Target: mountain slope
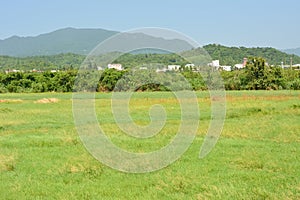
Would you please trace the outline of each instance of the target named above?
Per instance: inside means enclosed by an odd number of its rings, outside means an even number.
[[[17,57],[22,57],[44,55],[54,55],[64,53],[71,53],[85,55],[89,53],[93,49],[101,42],[110,37],[118,33],[118,32],[101,29],[85,29],[65,28],[50,33],[44,34],[34,37],[22,37],[14,36],[10,38],[4,40],[0,40],[0,55],[5,55]],[[141,33],[128,33],[126,34],[122,34],[120,46],[121,49],[126,46],[127,47],[131,45],[144,44],[155,46],[155,45],[162,46],[168,48],[175,49],[181,47],[177,50],[187,50],[192,48],[190,44],[182,40],[169,40],[161,38],[155,37]]]
[[[77,54],[68,53],[64,54],[41,56],[26,57],[22,58],[18,57],[0,56],[0,72],[4,72],[4,70],[13,69],[23,70],[26,71],[34,69],[42,70],[61,69],[59,70],[74,68],[79,68],[86,56]],[[219,60],[221,65],[229,65],[233,66],[234,64],[241,63],[244,57],[258,56],[265,58],[269,64],[280,65],[281,60],[285,60],[288,65],[291,57],[293,57],[294,63],[300,63],[300,57],[295,55],[291,55],[284,53],[272,48],[261,48],[229,47],[213,44],[204,46],[204,48],[210,55],[212,59]],[[187,61],[184,60],[180,55],[175,53],[169,54],[162,52],[150,53],[147,51],[143,51],[138,53],[134,52],[124,54],[116,59],[114,63],[121,63],[125,67],[135,67],[147,63],[159,63],[165,66],[168,65],[185,65]],[[190,57],[189,54],[193,54],[196,50],[191,50],[180,53],[186,57]],[[208,59],[205,64],[211,61]],[[198,53],[203,54],[202,50]]]
[[[83,29],[65,28],[50,33],[44,34],[34,37],[22,37],[14,36],[10,38],[4,40],[0,40],[0,55],[5,55],[23,57],[27,56],[46,55],[52,55],[62,53],[70,53],[85,54],[89,52],[95,45],[109,37],[117,33],[117,32],[100,29]]]
[[[290,64],[290,60],[291,56],[293,59],[293,63],[300,63],[300,57],[296,55],[293,55],[285,53],[273,48],[269,47],[258,47],[254,48],[238,47],[228,47],[216,44],[210,44],[205,46],[204,47],[204,48],[214,60],[220,60],[220,64],[223,65],[230,65],[232,66],[239,63],[242,63],[243,59],[243,58],[256,57],[261,57],[265,58],[268,63],[272,65],[281,65],[281,61],[284,64]]]

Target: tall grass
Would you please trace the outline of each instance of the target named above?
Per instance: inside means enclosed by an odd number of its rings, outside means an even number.
[[[79,139],[73,122],[71,94],[48,93],[40,94],[1,94],[0,99],[10,101],[0,102],[0,199],[300,199],[300,95],[300,91],[232,91],[227,93],[227,116],[222,134],[217,144],[210,154],[202,160],[198,159],[199,150],[209,125],[210,113],[208,93],[197,93],[201,114],[200,125],[197,136],[190,148],[180,159],[169,166],[159,171],[143,174],[127,174],[112,169],[98,162],[88,153]],[[131,100],[130,105],[132,117],[139,124],[149,124],[148,110],[152,104],[160,104],[164,106],[170,118],[161,133],[152,138],[143,140],[130,137],[124,134],[114,122],[110,107],[110,93],[96,94],[96,106],[97,116],[103,129],[109,138],[117,145],[129,151],[138,152],[149,152],[160,148],[169,143],[178,127],[180,118],[178,103],[171,93],[136,93]],[[34,103],[38,100],[44,98],[57,98],[59,102],[49,103]]]

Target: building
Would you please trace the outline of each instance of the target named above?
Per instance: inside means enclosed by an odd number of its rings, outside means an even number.
[[[24,71],[13,69],[11,70],[6,70],[5,72],[6,74],[11,73],[22,72]]]
[[[178,71],[179,70],[181,66],[179,65],[168,65],[167,68],[168,71]]]
[[[243,58],[243,66],[245,67],[247,64],[247,60],[248,62],[247,58]]]
[[[219,60],[213,60],[212,62],[212,66],[217,68],[221,66],[220,65]]]
[[[242,64],[236,64],[235,63],[234,68],[239,69],[245,68],[244,67],[244,65]]]
[[[209,66],[213,67],[218,70],[220,69],[226,71],[231,71],[231,66],[222,66],[220,65],[220,61],[218,60],[214,60],[210,63],[208,63],[208,67]]]
[[[197,71],[197,66],[196,68],[195,64],[189,63],[190,64],[186,64],[183,69],[188,69],[193,71]]]
[[[121,71],[123,70],[122,65],[123,64],[108,64],[108,69],[115,69]]]
[[[221,69],[225,71],[231,71],[231,66],[220,66]]]
[[[214,67],[218,69],[220,67],[220,63],[219,60],[214,60],[210,63],[208,63],[208,66]]]
[[[190,63],[188,64],[187,65],[186,63],[185,68],[194,68],[196,66],[194,64]]]
[[[245,58],[244,57],[243,62],[242,64],[235,64],[234,67],[236,69],[241,69],[246,67],[248,59],[247,61],[247,58]]]

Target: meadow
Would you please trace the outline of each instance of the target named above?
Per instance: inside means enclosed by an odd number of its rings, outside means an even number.
[[[199,159],[199,151],[204,139],[210,120],[210,103],[207,92],[197,92],[198,101],[201,114],[200,123],[195,140],[182,157],[169,166],[161,170],[149,173],[137,174],[124,173],[110,168],[102,164],[91,156],[87,151],[79,138],[74,123],[72,111],[72,93],[10,94],[1,94],[0,99],[0,199],[300,199],[300,91],[227,91],[227,97],[226,110],[227,114],[222,133],[214,149],[204,159]],[[150,106],[154,104],[161,104],[168,114],[169,118],[161,133],[152,138],[140,140],[129,137],[120,131],[114,121],[111,111],[111,93],[97,93],[96,98],[96,109],[99,122],[107,135],[115,144],[124,149],[134,152],[149,152],[163,147],[173,138],[180,123],[180,110],[177,102],[171,92],[141,92],[134,94],[130,102],[130,107],[133,120],[140,125],[149,123],[148,111]]]

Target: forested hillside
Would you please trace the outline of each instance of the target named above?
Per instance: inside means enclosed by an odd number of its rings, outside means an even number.
[[[62,54],[50,56],[38,56],[21,58],[5,56],[0,56],[0,71],[10,70],[14,69],[18,70],[29,71],[34,69],[43,71],[59,69],[60,70],[64,70],[72,68],[79,68],[85,57],[86,56],[74,54],[69,53],[67,54]]]
[[[68,53],[70,54],[62,54],[51,56],[38,56],[32,57],[20,58],[5,56],[0,56],[0,71],[4,72],[6,70],[10,70],[15,69],[19,70],[28,71],[34,69],[42,71],[47,71],[56,69],[60,70],[73,69],[78,69],[84,60],[86,56],[74,54]],[[115,63],[120,63],[126,68],[136,67],[142,65],[142,64],[157,63],[164,65],[178,64],[179,65],[184,65],[188,62],[176,54],[124,54],[112,62]],[[107,66],[101,66],[105,68]]]
[[[242,63],[243,59],[243,58],[256,57],[261,57],[265,58],[267,62],[271,65],[281,65],[281,62],[286,65],[290,65],[290,60],[292,57],[293,63],[300,63],[300,57],[296,55],[284,53],[274,48],[268,47],[258,47],[254,48],[238,47],[228,47],[216,44],[210,44],[205,46],[204,47],[204,48],[214,60],[220,60],[220,64],[223,65],[227,65],[234,66],[235,64]]]
[[[220,64],[234,66],[235,64],[242,63],[243,58],[258,57],[265,58],[268,64],[280,66],[282,61],[283,63],[289,66],[291,57],[294,64],[300,63],[300,58],[299,56],[287,54],[273,48],[262,48],[228,47],[214,44],[210,44],[203,47],[209,54],[213,60],[220,60]],[[33,69],[44,71],[55,69],[63,70],[73,68],[77,70],[85,58],[85,56],[77,54],[68,53],[66,54],[61,54],[49,56],[37,56],[21,58],[17,57],[0,56],[0,71],[4,72],[5,70],[12,69],[16,69],[25,71],[29,71]],[[113,62],[116,63],[121,63],[126,68],[136,67],[148,63],[159,63],[163,65],[170,65],[175,64],[180,65],[184,65],[188,62],[178,55],[174,53],[172,54],[160,53],[162,54],[154,53],[132,54],[126,53]],[[188,51],[184,52],[188,54]]]

